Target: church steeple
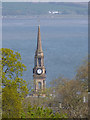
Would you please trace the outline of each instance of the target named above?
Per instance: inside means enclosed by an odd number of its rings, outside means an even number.
[[[42,50],[41,39],[40,29],[40,25],[39,24],[38,29],[37,44],[37,46],[34,59],[34,63],[33,74],[34,86],[34,90],[35,94],[33,95],[37,96],[37,93],[40,92],[44,92],[46,87],[46,70],[44,66],[44,55]],[[42,94],[42,96],[45,96],[45,94]]]
[[[37,43],[37,50],[38,52],[42,52],[42,48],[41,39],[40,29],[40,25],[38,26],[38,30]]]

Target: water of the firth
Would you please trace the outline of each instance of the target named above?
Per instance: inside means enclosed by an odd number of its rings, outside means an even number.
[[[40,19],[41,36],[42,40],[42,45],[44,53],[44,61],[47,72],[47,77],[46,82],[47,80],[47,86],[49,86],[49,82],[58,77],[62,75],[63,75],[68,78],[72,79],[74,76],[76,72],[76,70],[88,54],[88,22],[87,17],[77,17],[72,18],[68,17],[70,18],[56,18]],[[3,19],[3,36],[2,47],[5,48],[9,48],[19,52],[20,53],[22,58],[22,62],[27,66],[27,70],[28,71],[24,72],[24,77],[23,77],[27,82],[32,80],[33,79],[32,74],[33,76],[34,58],[37,42],[37,36],[38,24],[37,19],[33,19],[35,18],[31,19],[18,19],[20,20],[14,19]]]

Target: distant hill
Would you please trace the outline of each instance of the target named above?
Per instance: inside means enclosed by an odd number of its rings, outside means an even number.
[[[14,15],[12,16],[19,15],[30,15],[28,16],[32,15],[30,16],[37,15],[41,15],[56,14],[72,14],[83,15],[87,15],[88,13],[88,3],[72,3],[66,2],[68,3],[64,2],[66,3],[62,2],[51,2],[43,3],[43,2],[41,3],[37,2],[39,3],[27,2],[3,2],[2,5],[3,8],[2,11],[3,16],[12,15],[10,16]]]

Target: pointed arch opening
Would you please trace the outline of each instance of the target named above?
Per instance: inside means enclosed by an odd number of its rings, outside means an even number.
[[[41,58],[38,58],[38,63],[40,67],[41,65]]]
[[[42,86],[41,82],[38,82],[38,89],[41,89],[42,88],[41,84]]]

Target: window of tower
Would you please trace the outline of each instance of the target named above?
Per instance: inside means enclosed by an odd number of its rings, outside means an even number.
[[[43,82],[43,87],[45,88],[46,81],[44,79]]]
[[[41,89],[41,82],[38,82],[38,89]]]
[[[38,58],[38,63],[40,67],[41,65],[41,58]]]
[[[37,60],[35,60],[35,66],[37,66]]]

